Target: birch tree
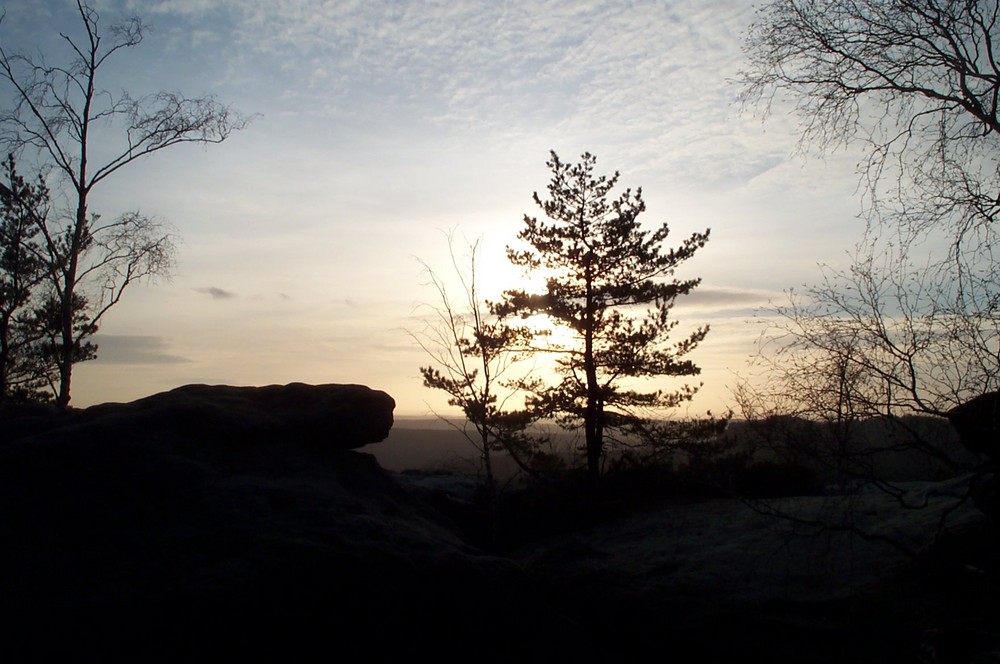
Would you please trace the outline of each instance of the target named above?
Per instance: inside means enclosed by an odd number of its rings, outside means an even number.
[[[109,62],[127,58],[130,50],[140,46],[149,28],[135,15],[105,28],[92,3],[77,0],[74,7],[79,20],[73,34],[59,33],[65,49],[50,62],[46,56],[8,50],[0,21],[0,86],[13,103],[0,114],[0,142],[12,153],[32,152],[44,166],[52,169],[70,189],[73,203],[68,219],[55,219],[43,235],[51,259],[49,275],[54,284],[55,346],[59,374],[57,404],[62,407],[69,405],[73,364],[79,359],[81,331],[95,329],[77,320],[83,298],[78,292],[87,276],[115,276],[116,282],[101,290],[101,301],[86,300],[94,309],[91,324],[121,298],[121,290],[141,275],[158,275],[169,263],[161,250],[170,241],[167,235],[148,241],[154,228],[149,219],[137,213],[126,214],[103,226],[89,207],[91,193],[124,168],[155,153],[185,143],[220,143],[247,124],[245,119],[212,96],[191,98],[166,90],[135,98],[128,92],[111,92],[103,76]],[[94,130],[99,127],[117,132],[117,141],[110,139],[95,146]],[[102,246],[101,256],[89,267],[85,265],[84,255]]]

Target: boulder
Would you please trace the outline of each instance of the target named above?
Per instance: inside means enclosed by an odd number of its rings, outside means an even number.
[[[962,444],[971,451],[988,456],[995,461],[1000,455],[1000,392],[992,392],[974,398],[948,411],[947,418],[958,433]]]
[[[216,436],[229,440],[250,439],[279,440],[288,443],[320,444],[346,450],[383,440],[388,434],[393,423],[394,400],[387,394],[361,385],[311,385],[294,383],[259,387],[188,385],[126,404],[109,404],[91,407],[82,412],[77,419],[89,426],[114,428],[118,422],[127,422],[131,427],[154,423],[158,430]]]

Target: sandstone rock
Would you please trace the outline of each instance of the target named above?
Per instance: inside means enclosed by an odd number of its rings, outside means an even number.
[[[388,394],[359,385],[311,385],[293,383],[260,387],[188,385],[126,404],[107,404],[85,409],[78,418],[80,422],[98,426],[124,421],[133,426],[155,423],[157,429],[185,433],[195,433],[200,436],[215,435],[229,440],[248,439],[280,440],[293,443],[321,444],[339,449],[355,449],[384,439],[392,427],[394,402]]]
[[[586,640],[577,628],[550,609],[516,564],[476,551],[447,519],[395,483],[371,456],[345,449],[383,438],[391,423],[392,398],[362,386],[291,386],[258,388],[189,386],[127,404],[111,404],[35,421],[14,440],[0,441],[0,610],[4,657],[11,661],[385,661],[402,657],[441,659],[441,653],[486,653],[491,661],[553,661],[564,652],[578,662]]]

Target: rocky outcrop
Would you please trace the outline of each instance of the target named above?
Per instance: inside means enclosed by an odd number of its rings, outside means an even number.
[[[189,386],[130,403],[100,406],[58,417],[42,412],[7,414],[13,435],[0,443],[0,596],[4,657],[11,661],[373,661],[447,653],[490,652],[492,661],[536,661],[584,647],[581,633],[550,610],[513,562],[484,555],[469,544],[449,521],[396,484],[371,456],[348,450],[384,437],[391,425],[392,399],[362,386],[295,385],[258,388]]]
[[[974,398],[954,408],[947,413],[947,418],[959,434],[961,442],[964,446],[976,453],[984,454],[994,460],[1000,459],[1000,392],[992,392]]]
[[[1000,494],[996,469],[996,464],[1000,459],[1000,392],[992,392],[974,398],[954,408],[947,413],[948,420],[959,434],[961,443],[968,449],[989,459],[988,463],[982,465],[970,488],[970,495],[977,508],[992,518],[995,524],[1000,525]]]
[[[128,438],[144,429],[158,436],[189,436],[211,438],[213,442],[248,443],[259,440],[278,441],[289,444],[319,445],[345,450],[358,448],[384,439],[392,428],[394,401],[388,394],[360,385],[311,385],[293,383],[260,387],[189,385],[124,404],[105,404],[46,418],[37,408],[9,413],[9,428],[22,436],[29,435],[44,438],[51,429],[64,437],[71,428],[74,436],[106,440],[110,438]]]

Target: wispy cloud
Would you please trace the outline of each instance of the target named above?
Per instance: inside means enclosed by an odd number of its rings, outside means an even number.
[[[740,34],[753,17],[749,0],[684,0],[635,2],[552,0],[529,3],[498,3],[485,0],[457,0],[449,3],[377,1],[358,2],[230,0],[226,14],[233,22],[233,59],[243,59],[243,72],[280,71],[283,90],[269,90],[295,112],[328,113],[374,122],[391,116],[453,132],[491,132],[514,140],[547,135],[596,149],[595,143],[628,146],[621,160],[637,167],[669,167],[680,181],[734,183],[753,177],[774,154],[761,158],[741,136],[751,126],[759,133],[759,123],[740,116],[734,104],[738,90],[726,80],[735,77],[742,61]],[[187,0],[185,12],[201,4]]]
[[[686,295],[676,300],[676,306],[685,317],[691,314],[701,317],[752,317],[758,309],[765,308],[780,294],[758,290],[753,290],[730,288],[717,288],[699,286]]]
[[[190,362],[189,359],[170,353],[171,344],[168,339],[156,336],[98,334],[93,339],[98,346],[98,362],[102,364],[133,365],[147,365],[178,364]]]
[[[236,293],[212,286],[214,287],[206,287],[196,288],[195,291],[204,294],[208,295],[215,300],[227,300],[239,297]]]

